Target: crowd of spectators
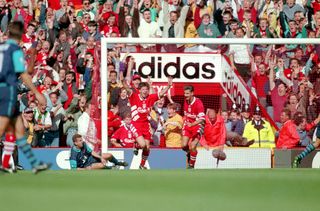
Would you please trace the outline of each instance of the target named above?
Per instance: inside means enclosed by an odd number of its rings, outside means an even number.
[[[23,115],[29,143],[36,147],[73,146],[72,136],[80,131],[83,135],[88,128],[89,104],[92,97],[93,73],[100,66],[96,61],[96,49],[100,49],[100,38],[105,37],[115,37],[212,38],[318,38],[320,30],[320,0],[197,0],[120,0],[116,1],[66,0],[55,1],[51,0],[0,0],[0,40],[5,42],[8,23],[14,19],[24,22],[25,28],[21,46],[25,52],[27,64],[35,57],[33,81],[47,98],[47,105],[38,104],[33,94],[21,84],[19,88],[19,106]],[[134,52],[202,52],[219,51],[230,58],[231,65],[241,76],[280,129],[288,121],[296,126],[299,139],[295,146],[308,142],[313,127],[319,122],[320,94],[320,67],[319,60],[320,46],[314,45],[215,45],[173,44],[160,46],[152,44],[134,45],[115,44],[108,46],[109,93],[108,134],[110,138],[121,125],[122,120],[130,110],[130,104],[128,100],[128,91],[122,83],[129,83],[133,90],[137,90],[142,77],[134,73],[135,59],[129,55]],[[163,97],[154,107],[149,119],[153,130],[153,142],[154,146],[180,147],[177,140],[181,139],[181,129],[183,124],[181,108],[168,97],[169,105]],[[224,118],[227,130],[228,144],[246,146],[254,139],[247,131],[247,122],[261,120],[251,120],[250,116],[260,115],[243,107],[223,108],[221,114]],[[268,140],[274,144],[277,136],[281,136],[281,132],[268,131]],[[235,123],[247,119],[242,126]],[[120,58],[120,53],[127,53],[124,58]],[[285,148],[289,146],[277,146]]]

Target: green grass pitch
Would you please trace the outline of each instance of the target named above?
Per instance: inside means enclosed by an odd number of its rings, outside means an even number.
[[[86,171],[49,171],[34,175],[30,172],[24,171],[11,175],[0,173],[0,211],[60,211],[64,210],[77,211],[116,210],[133,211],[147,210],[152,211],[159,210],[163,211],[180,210],[186,211],[213,210],[256,210],[261,211],[266,210],[270,211],[275,210],[287,211],[294,210],[319,210],[320,182],[320,169],[290,169],[224,170],[150,170],[146,171],[136,170],[126,171],[114,170]]]

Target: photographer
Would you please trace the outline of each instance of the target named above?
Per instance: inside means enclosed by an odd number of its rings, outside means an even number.
[[[48,104],[43,104],[39,103],[37,107],[34,111],[34,121],[35,119],[34,131],[35,137],[34,142],[35,142],[34,146],[42,147],[46,146],[45,139],[45,135],[52,126],[52,122],[50,114],[50,112],[46,111],[47,105]]]
[[[34,147],[36,143],[35,144],[34,138],[35,140],[34,129],[35,124],[34,119],[34,110],[32,108],[28,107],[25,109],[24,110],[22,116],[24,126],[26,130],[27,143]]]

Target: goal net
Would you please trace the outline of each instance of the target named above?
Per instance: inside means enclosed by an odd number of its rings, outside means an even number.
[[[269,39],[265,38],[259,39],[181,39],[177,38],[161,39],[151,38],[147,39],[133,38],[104,38],[101,42],[101,60],[100,79],[97,69],[96,74],[96,82],[102,81],[95,86],[96,90],[101,88],[101,93],[97,92],[95,99],[97,107],[93,109],[92,115],[101,116],[101,130],[102,152],[108,152],[108,125],[107,121],[108,111],[108,75],[110,71],[108,63],[114,63],[114,68],[117,72],[124,71],[129,57],[134,58],[135,64],[131,70],[131,76],[137,72],[144,82],[151,78],[153,89],[158,92],[166,86],[167,77],[171,75],[174,79],[174,84],[170,91],[170,95],[173,101],[183,106],[183,87],[188,84],[195,86],[195,96],[199,97],[203,102],[205,109],[213,108],[220,112],[236,109],[240,112],[246,105],[252,112],[258,105],[261,110],[263,118],[267,120],[276,129],[279,116],[274,116],[275,112],[271,98],[270,71],[270,66],[274,65],[272,75],[275,82],[281,81],[293,88],[292,79],[295,69],[290,67],[293,60],[298,61],[299,68],[299,85],[303,83],[313,83],[316,79],[312,77],[313,72],[312,67],[305,67],[310,59],[314,62],[313,66],[317,65],[316,57],[319,39]],[[304,52],[311,46],[313,50],[308,54]],[[300,55],[301,48],[304,53]],[[183,45],[183,50],[178,48]]]

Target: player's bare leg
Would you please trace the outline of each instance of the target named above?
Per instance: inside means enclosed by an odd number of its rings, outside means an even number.
[[[188,142],[189,144],[189,137],[185,136],[182,137],[182,142],[181,144],[182,150],[186,152],[187,161],[187,165],[189,166],[190,160],[190,152]]]
[[[199,142],[199,140],[200,139],[196,138],[192,141],[191,141],[190,145],[189,143],[190,156],[189,168],[194,168],[195,162],[196,162],[197,152],[198,154],[197,150],[197,146]]]
[[[105,167],[106,166],[102,163],[94,163],[89,166],[84,169],[91,170],[104,169]]]
[[[46,170],[50,168],[51,166],[51,164],[47,164],[42,162],[39,162],[35,157],[32,151],[31,147],[27,142],[27,140],[25,136],[25,130],[23,124],[22,117],[20,116],[16,119],[15,126],[15,130],[16,142],[19,148],[27,158],[30,163],[31,164],[33,173],[37,174],[38,172]]]
[[[7,128],[9,124],[10,120],[8,117],[0,116],[0,137],[3,136],[3,135]]]
[[[145,141],[145,148],[143,148],[142,155],[141,163],[140,164],[139,168],[142,169],[147,169],[147,167],[145,167],[145,164],[148,159],[148,158],[150,154],[150,140],[144,139]]]
[[[142,151],[142,155],[141,162],[139,168],[142,169],[146,169],[145,164],[145,163],[147,160],[150,153],[150,144],[149,140],[144,139],[144,137],[143,136],[139,136],[136,140],[139,146],[141,147]]]

